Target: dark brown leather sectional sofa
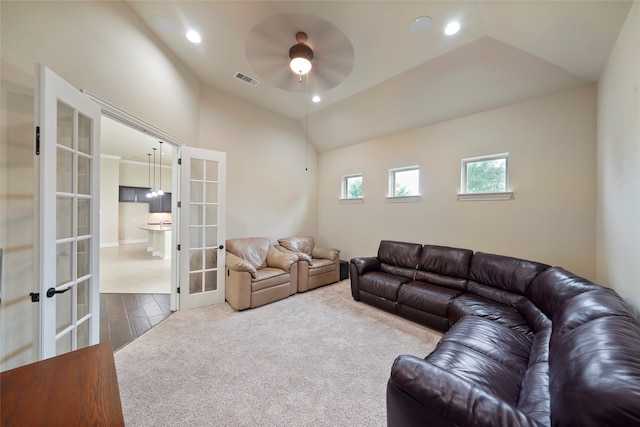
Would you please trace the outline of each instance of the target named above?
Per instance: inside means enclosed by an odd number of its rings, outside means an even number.
[[[433,352],[424,358],[403,354],[394,361],[387,387],[387,426],[640,426],[640,322],[636,313],[616,292],[574,275],[564,269],[526,260],[456,248],[400,242],[381,241],[377,257],[353,258],[350,263],[351,290],[354,298],[444,332],[443,337]]]

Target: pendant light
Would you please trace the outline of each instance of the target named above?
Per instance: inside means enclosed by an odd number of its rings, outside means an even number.
[[[153,147],[153,160],[154,158],[153,165],[153,188],[155,188],[155,178],[156,160],[156,149],[157,148]],[[152,197],[156,197],[157,195],[157,193],[155,189],[154,189],[151,194],[152,194]]]
[[[148,153],[148,191],[146,195],[147,198],[151,198],[152,197],[151,178],[151,155],[152,154]]]
[[[158,189],[157,194],[161,196],[164,195],[164,191],[162,189],[162,184],[161,171],[162,165],[161,167],[163,151],[162,147],[163,142],[159,140],[160,147],[161,153],[160,151],[159,166],[159,185]]]

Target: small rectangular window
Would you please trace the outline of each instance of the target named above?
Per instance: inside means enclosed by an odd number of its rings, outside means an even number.
[[[363,198],[363,181],[362,174],[354,174],[352,175],[343,176],[342,180],[341,199],[359,199]]]
[[[418,165],[400,168],[390,169],[389,174],[389,197],[403,197],[420,196],[420,185],[419,187],[420,177]]]
[[[503,153],[492,155],[463,159],[461,163],[461,192],[459,196],[470,195],[485,195],[508,194],[510,199],[512,193],[508,192],[508,153]],[[504,199],[504,197],[497,197],[497,199]]]

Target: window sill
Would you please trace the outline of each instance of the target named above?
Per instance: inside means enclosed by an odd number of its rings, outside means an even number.
[[[399,196],[397,197],[386,197],[386,202],[391,203],[415,203],[421,201],[421,196]]]
[[[340,204],[362,204],[364,203],[364,199],[362,198],[343,198],[339,199],[339,201]]]
[[[458,193],[458,201],[504,201],[512,199],[513,195],[513,192],[497,192],[493,193]]]

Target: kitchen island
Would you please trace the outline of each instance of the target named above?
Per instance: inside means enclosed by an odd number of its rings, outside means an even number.
[[[163,259],[171,259],[171,253],[172,227],[171,223],[162,223],[160,224],[148,224],[138,227],[141,229],[148,231],[148,242],[147,251],[152,253],[153,256],[157,256]]]

